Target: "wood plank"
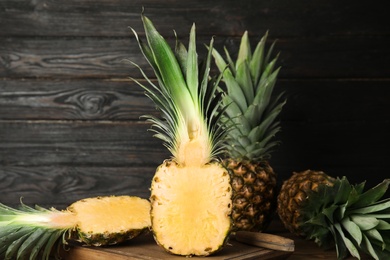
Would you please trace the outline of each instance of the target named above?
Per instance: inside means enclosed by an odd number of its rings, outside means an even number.
[[[97,78],[120,77],[127,78],[131,75],[141,76],[137,69],[124,61],[129,58],[143,67],[147,67],[147,64],[140,51],[134,39],[130,37],[130,32],[129,37],[123,39],[69,38],[50,39],[20,38],[0,38],[0,77],[43,78]]]
[[[57,1],[37,0],[33,1],[23,0],[2,0],[0,11],[0,36],[10,35],[17,36],[127,36],[128,32],[127,27],[131,26],[141,31],[140,13],[144,6],[145,12],[158,25],[164,34],[172,33],[172,29],[176,29],[179,34],[187,34],[189,28],[194,21],[197,25],[198,29],[202,34],[213,35],[240,35],[247,29],[253,33],[264,32],[269,29],[274,35],[287,37],[329,35],[387,35],[389,20],[384,0],[377,1],[375,5],[362,1],[344,1],[342,5],[336,0],[319,0],[309,4],[304,0],[296,0],[293,4],[288,1],[237,1],[231,0],[199,1],[195,0],[177,1],[163,1],[147,0],[143,1],[107,0],[79,0]]]
[[[84,78],[88,79],[95,78],[109,79],[114,78],[126,79],[131,76],[137,78],[142,77],[138,69],[123,61],[129,59],[137,63],[150,77],[154,76],[149,66],[143,57],[133,36],[129,34],[127,38],[56,38],[52,39],[30,38],[0,38],[0,78],[53,78],[57,79]],[[282,66],[279,78],[387,78],[390,72],[390,61],[389,38],[380,36],[364,37],[345,37],[334,36],[325,38],[309,39],[302,38],[286,39],[279,39],[274,51],[281,53],[278,65]],[[215,46],[220,52],[225,45],[233,54],[238,51],[239,38],[217,36]],[[207,50],[201,45],[209,43],[210,38],[207,36],[198,38],[199,52],[201,58]],[[169,42],[174,45],[174,38]],[[253,38],[253,43],[259,39]],[[187,42],[186,37],[183,42]]]
[[[57,165],[45,166],[31,166],[27,167],[21,166],[9,166],[5,165],[0,167],[0,188],[2,192],[0,202],[9,206],[17,207],[20,203],[20,197],[26,205],[32,206],[36,204],[47,208],[52,207],[59,209],[64,209],[72,203],[83,198],[99,196],[122,195],[126,195],[139,196],[145,198],[149,198],[150,194],[149,187],[156,168],[152,166],[131,166],[131,165],[120,167],[96,166],[61,166]]]
[[[150,114],[156,115],[157,111],[151,101],[145,95],[141,87],[129,80],[96,80],[92,79],[80,80],[51,80],[40,79],[36,80],[3,80],[0,86],[0,118],[8,120],[120,120],[138,121],[141,115]]]
[[[144,122],[98,121],[100,122],[86,121],[22,121],[0,121],[0,165],[32,166],[53,165],[80,165],[109,166],[147,166],[160,164],[162,160],[169,157],[164,146],[163,147],[160,141],[152,137],[153,133],[146,130],[151,126]]]
[[[144,94],[142,89],[132,81],[127,79],[119,80],[111,79],[104,80],[94,79],[68,80],[32,79],[18,80],[8,79],[2,81],[0,87],[0,118],[7,120],[96,120],[131,121],[139,121],[140,116],[147,114],[158,115],[157,111],[152,103]],[[277,94],[284,91],[287,103],[281,115],[281,120],[286,124],[290,122],[321,122],[351,124],[361,121],[388,121],[386,110],[390,96],[389,80],[383,79],[372,80],[356,79],[337,80],[329,79],[298,79],[294,80],[281,78],[277,81],[275,92]]]

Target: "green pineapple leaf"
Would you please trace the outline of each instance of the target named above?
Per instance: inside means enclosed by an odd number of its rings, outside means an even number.
[[[346,245],[340,233],[336,230],[335,225],[334,227],[333,225],[329,227],[333,235],[334,242],[335,242],[337,257],[339,259],[344,259],[348,254],[348,250]]]
[[[361,230],[365,231],[368,230],[375,228],[379,223],[379,221],[374,217],[372,217],[368,215],[351,215],[351,220],[357,224]]]
[[[390,183],[390,179],[385,179],[385,180],[376,186],[368,190],[361,195],[358,201],[354,204],[353,203],[354,208],[358,208],[367,206],[372,204],[380,199],[386,192]]]
[[[351,192],[353,188],[345,176],[337,183],[339,183],[338,192],[337,190],[336,195],[334,199],[334,203],[337,204],[343,204],[347,202]]]
[[[252,58],[250,61],[250,70],[252,77],[254,85],[257,86],[261,75],[261,73],[263,70],[263,66],[265,66],[264,55],[265,46],[268,35],[267,31],[265,34],[258,43],[253,53]]]
[[[367,237],[368,236],[364,235],[363,236],[362,248],[371,255],[374,259],[379,260],[380,258],[378,256],[376,251],[370,241]]]
[[[198,84],[199,86],[198,80],[199,76],[198,75],[199,71],[198,70],[198,58],[196,50],[195,25],[194,23],[192,27],[191,27],[189,44],[187,56],[186,71],[186,82],[190,93],[193,100],[196,100],[198,95]],[[170,72],[173,73],[175,72]]]
[[[237,70],[236,76],[236,80],[241,87],[242,85],[242,89],[247,103],[250,104],[253,102],[254,96],[254,87],[252,79],[250,73],[249,64],[248,66],[248,61],[244,60],[242,63],[238,65]]]
[[[380,211],[386,210],[390,211],[390,198],[389,198],[382,201],[375,203],[370,206],[367,206],[360,208],[350,210],[350,214],[356,214],[354,213],[361,214],[365,214],[372,213]],[[390,212],[389,213],[390,215]]]
[[[378,230],[376,229],[371,229],[364,232],[364,234],[368,236],[366,237],[369,237],[371,241],[374,240],[380,242],[381,246],[381,248],[383,251],[386,247],[384,240],[382,236]]]
[[[339,223],[338,223],[334,225],[335,228],[339,234],[345,246],[348,250],[351,255],[359,259],[360,259],[360,255],[358,250],[352,242],[352,241],[345,236],[343,231]]]
[[[31,254],[31,252],[35,246],[42,246],[42,244],[39,244],[38,241],[43,237],[45,237],[45,232],[47,231],[42,228],[38,228],[28,236],[18,248],[17,259],[23,259],[27,256]],[[50,232],[47,233],[49,233],[48,235],[50,236]]]
[[[235,79],[233,74],[232,74],[231,70],[227,69],[229,67],[228,66],[222,57],[216,50],[217,49],[213,49],[212,52],[216,65],[223,75],[223,79],[227,87],[230,99],[240,108],[240,113],[243,114],[246,109],[248,105],[245,98],[245,95],[242,90],[238,83]],[[234,115],[238,117],[238,114]]]
[[[226,58],[226,62],[215,48],[212,53],[217,67],[223,76],[222,81],[226,87],[219,90],[224,93],[223,97],[224,103],[227,107],[223,123],[229,125],[230,129],[226,141],[229,148],[226,156],[238,160],[260,161],[270,158],[271,150],[280,143],[271,141],[281,128],[277,119],[285,102],[281,102],[282,93],[276,97],[272,95],[280,68],[275,69],[278,56],[272,57],[273,44],[265,56],[265,45],[268,33],[258,42],[254,52],[252,53],[247,31],[242,36],[236,61],[234,62],[226,47],[224,49]]]
[[[29,232],[23,235],[17,239],[12,242],[8,247],[5,254],[5,259],[10,259],[14,258],[14,256],[18,254],[18,251],[20,247],[23,243],[34,231],[32,228]]]
[[[377,230],[390,230],[390,223],[381,219],[377,220],[379,221],[378,225],[376,227]],[[390,217],[389,218],[390,220]]]

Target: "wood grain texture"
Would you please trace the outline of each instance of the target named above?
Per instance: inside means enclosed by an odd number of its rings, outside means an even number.
[[[7,120],[84,120],[97,121],[102,120],[125,121],[144,121],[141,116],[150,114],[157,116],[158,112],[152,102],[144,95],[144,91],[139,86],[129,79],[120,80],[112,79],[105,80],[95,79],[70,80],[30,79],[21,80],[3,80],[0,89],[0,119]],[[388,113],[386,109],[390,95],[389,81],[380,79],[337,79],[279,79],[275,88],[275,95],[285,91],[285,97],[288,101],[281,115],[285,123],[292,121],[315,122],[351,123],[363,120],[369,122],[377,121],[386,122]]]
[[[32,166],[37,165],[70,165],[119,166],[133,165],[144,166],[156,165],[162,162],[162,159],[166,157],[165,149],[157,139],[152,137],[152,133],[147,131],[149,125],[144,123],[118,122],[109,122],[101,121],[97,122],[57,121],[0,121],[0,141],[1,139],[0,160],[1,164],[6,165]]]
[[[114,167],[94,165],[90,166],[61,166],[52,164],[52,166],[31,166],[27,167],[21,166],[4,166],[0,168],[0,189],[2,192],[1,203],[7,203],[7,205],[17,207],[20,203],[20,198],[26,205],[33,206],[36,204],[45,207],[50,207],[54,206],[58,209],[64,209],[72,203],[78,200],[85,198],[98,196],[125,195],[139,196],[143,198],[149,198],[150,194],[149,189],[150,181],[155,171],[154,167],[146,166],[138,167],[134,166]]]
[[[128,79],[120,80],[111,79],[105,80],[94,79],[72,80],[70,79],[62,80],[38,79],[36,80],[3,80],[0,89],[0,119],[17,120],[27,119],[32,120],[119,120],[139,121],[141,115],[150,114],[157,115],[157,111],[151,101],[144,95],[144,91],[136,84]]]
[[[64,79],[75,78],[99,78],[108,79],[115,78],[126,79],[130,77],[141,78],[140,71],[125,60],[130,60],[138,64],[149,76],[153,76],[151,69],[142,55],[133,36],[129,32],[128,37],[122,39],[102,38],[51,38],[47,39],[33,38],[0,38],[0,77],[7,78],[60,78]],[[294,39],[278,38],[275,48],[275,53],[280,52],[279,66],[283,68],[280,73],[280,78],[365,78],[369,77],[376,78],[387,78],[390,72],[390,51],[388,47],[389,40],[386,36],[359,37],[352,38],[348,37],[332,36],[332,37],[308,39],[302,38]],[[215,48],[222,52],[225,45],[235,56],[239,45],[239,37],[231,37],[215,36]],[[203,45],[209,43],[211,38],[207,36],[198,38],[198,47],[200,56],[204,57],[206,49]],[[253,38],[253,45],[257,42],[264,32]],[[186,32],[181,40],[187,45],[188,40]],[[174,39],[170,39],[170,44],[174,47]],[[367,69],[367,66],[375,66],[375,69]],[[270,38],[271,42],[276,38]]]
[[[145,0],[141,1],[109,0],[70,0],[66,1],[50,0],[37,0],[33,1],[23,0],[2,0],[0,7],[0,36],[110,36],[128,36],[127,26],[134,27],[137,31],[141,31],[142,25],[139,18],[143,7],[146,13],[159,27],[163,34],[172,34],[173,27],[180,34],[188,34],[188,28],[195,22],[201,34],[212,35],[241,35],[246,29],[255,34],[269,30],[277,36],[294,37],[307,37],[333,35],[388,35],[388,25],[389,19],[384,0],[380,0],[373,4],[362,1],[343,1],[342,5],[338,0],[318,0],[312,3],[304,0],[297,0],[292,3],[285,1],[264,0],[260,1],[247,0],[239,1],[232,0],[200,1],[196,0],[172,1]]]

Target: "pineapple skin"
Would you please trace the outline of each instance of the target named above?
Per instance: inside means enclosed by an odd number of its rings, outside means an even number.
[[[268,161],[254,162],[256,161],[242,160],[240,161],[229,158],[223,162],[231,177],[231,183],[233,191],[233,205],[232,209],[233,231],[243,230],[248,231],[264,231],[268,226],[273,218],[276,208],[277,176]]]
[[[148,232],[149,228],[142,229],[138,229],[128,230],[121,232],[112,233],[106,232],[108,233],[102,233],[84,232],[78,229],[74,231],[72,235],[75,240],[82,243],[83,245],[100,247],[101,246],[108,246],[122,243],[131,239],[135,238],[143,233]]]
[[[321,171],[306,170],[302,172],[294,172],[290,178],[284,182],[277,198],[277,211],[281,221],[290,232],[300,236],[304,236],[306,235],[301,228],[303,221],[301,209],[309,198],[309,193],[313,192],[317,192],[319,186],[324,185],[333,186],[334,181],[335,179]]]

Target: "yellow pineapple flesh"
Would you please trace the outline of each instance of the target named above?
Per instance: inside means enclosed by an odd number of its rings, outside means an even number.
[[[182,255],[186,255],[190,252],[195,255],[207,255],[220,249],[224,244],[231,226],[231,221],[229,217],[231,209],[231,189],[229,176],[226,170],[218,164],[212,163],[201,167],[182,167],[174,162],[167,161],[159,167],[153,179],[151,203],[153,208],[152,215],[152,224],[154,233],[159,244],[166,248],[172,253]]]
[[[74,203],[67,208],[67,212],[74,214],[77,221],[77,239],[82,242],[88,245],[99,246],[116,244],[134,238],[143,231],[148,229],[151,225],[150,214],[150,203],[145,199],[132,196],[111,196],[109,197],[100,197],[84,199]]]

